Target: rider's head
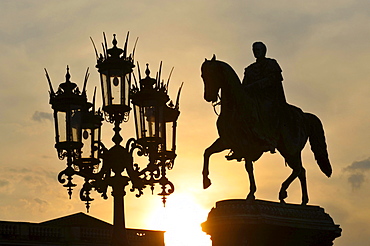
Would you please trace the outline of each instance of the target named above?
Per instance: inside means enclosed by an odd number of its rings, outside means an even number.
[[[259,59],[257,58],[264,58],[266,56],[267,48],[265,44],[261,42],[256,42],[254,43],[253,43],[252,47],[253,53],[255,57],[255,58]]]

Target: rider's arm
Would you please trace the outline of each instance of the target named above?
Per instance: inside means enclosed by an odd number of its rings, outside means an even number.
[[[283,80],[282,77],[281,73],[277,72],[275,72],[267,75],[267,77],[263,78],[263,79],[255,81],[254,84],[258,84],[260,88],[264,88],[269,87],[275,85]]]

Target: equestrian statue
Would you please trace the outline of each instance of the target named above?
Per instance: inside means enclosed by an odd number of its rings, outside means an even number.
[[[332,170],[328,155],[323,127],[319,118],[312,114],[304,112],[299,108],[287,103],[284,95],[282,71],[276,60],[266,57],[267,47],[261,42],[255,42],[252,47],[256,62],[246,68],[242,83],[231,66],[224,62],[216,60],[215,54],[211,60],[205,60],[201,68],[201,75],[204,82],[204,100],[215,103],[220,99],[221,110],[217,122],[217,126],[219,137],[204,153],[203,180],[203,189],[208,188],[211,184],[209,177],[209,159],[212,154],[226,150],[230,150],[230,154],[225,157],[229,160],[245,161],[245,167],[249,177],[250,190],[246,200],[251,201],[255,200],[256,187],[253,170],[253,163],[259,159],[264,152],[275,153],[276,149],[284,158],[286,163],[293,171],[282,184],[278,197],[282,204],[287,196],[287,190],[289,186],[297,177],[300,181],[302,192],[302,205],[306,205],[309,199],[307,190],[306,171],[302,165],[301,152],[308,139],[317,162],[322,172],[328,177],[332,175]]]

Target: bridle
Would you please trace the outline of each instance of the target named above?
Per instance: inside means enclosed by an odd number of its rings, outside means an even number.
[[[212,102],[212,104],[214,111],[217,116],[219,116],[219,113],[217,113],[216,108],[216,106],[221,105],[221,97],[218,93],[217,95],[217,98],[218,100],[214,102]]]

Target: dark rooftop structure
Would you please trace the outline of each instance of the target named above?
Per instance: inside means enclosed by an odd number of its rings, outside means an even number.
[[[36,245],[40,246],[47,245],[58,246],[62,245],[75,246],[106,246],[110,245],[111,237],[113,230],[113,225],[83,213],[77,213],[70,215],[39,223],[20,222],[0,221],[0,245]],[[137,229],[127,229],[127,235],[130,245],[135,246],[164,246],[164,231],[147,230]]]

